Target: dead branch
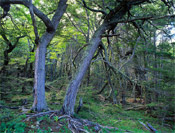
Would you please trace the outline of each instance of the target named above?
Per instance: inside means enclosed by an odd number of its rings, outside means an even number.
[[[151,131],[143,122],[139,121],[139,123],[145,127],[148,131]]]
[[[12,107],[0,105],[0,110],[1,108],[4,109],[2,108],[14,109],[19,109],[19,107]]]
[[[49,114],[54,113],[59,113],[61,111],[55,110],[50,110],[52,111],[43,112],[39,113],[29,116],[25,119],[24,118],[23,123],[25,121],[29,121],[31,118],[36,117],[37,117]]]
[[[131,107],[124,109],[125,111],[134,110],[145,110],[146,108],[147,107],[143,105],[139,105],[137,106]]]
[[[104,90],[107,85],[108,85],[108,80],[103,86],[101,90],[95,94],[101,94]]]
[[[157,132],[157,128],[156,130],[152,125],[147,122],[147,126],[149,127],[151,131],[156,132]]]

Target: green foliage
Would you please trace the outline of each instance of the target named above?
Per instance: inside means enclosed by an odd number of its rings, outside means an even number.
[[[59,117],[58,116],[54,116],[54,120],[57,122],[59,119],[58,120]]]
[[[11,118],[13,118],[13,117],[15,118],[7,122],[3,121],[5,122],[1,122],[0,128],[0,132],[4,132],[8,133],[13,132],[17,132],[21,133],[25,131],[26,125],[23,121],[22,123],[22,120],[27,117],[24,115],[20,116],[16,118],[14,117],[17,117],[13,114],[11,114]]]
[[[160,126],[167,122],[170,126],[173,123],[162,120],[165,118],[174,117],[174,93],[174,83],[175,77],[174,64],[175,54],[174,47],[175,43],[171,43],[163,37],[161,41],[155,44],[154,39],[154,34],[161,34],[162,31],[170,35],[170,29],[166,27],[174,24],[173,18],[163,18],[157,20],[145,21],[145,19],[135,21],[139,27],[138,29],[131,23],[122,23],[117,25],[114,34],[120,34],[119,36],[109,38],[110,44],[109,46],[107,38],[101,38],[111,62],[116,68],[120,68],[120,66],[130,59],[131,55],[125,57],[125,53],[137,44],[134,57],[121,70],[122,73],[126,73],[131,79],[136,81],[142,88],[142,97],[149,98],[145,95],[150,95],[151,102],[145,105],[146,108],[151,110],[135,111],[125,111],[121,104],[112,104],[111,98],[105,100],[109,93],[110,86],[105,87],[104,91],[99,95],[95,94],[102,86],[107,81],[107,77],[104,68],[103,58],[100,54],[92,61],[90,69],[90,83],[87,88],[87,79],[85,75],[77,99],[83,96],[83,106],[79,114],[75,114],[75,117],[88,119],[101,124],[117,127],[120,130],[108,129],[102,129],[102,132],[123,132],[123,130],[128,130],[134,132],[148,132],[144,128],[138,121],[139,120],[145,123],[149,122],[160,131],[165,132],[173,132],[171,128]],[[61,108],[70,78],[77,69],[73,65],[74,58],[78,55],[74,63],[78,66],[83,55],[83,49],[78,54],[78,50],[88,42],[93,36],[95,31],[103,21],[104,17],[101,13],[92,12],[82,7],[81,1],[69,0],[67,10],[60,22],[54,38],[47,47],[46,61],[47,71],[46,86],[49,90],[46,94],[46,98],[51,109],[57,109]],[[9,55],[10,62],[7,68],[7,75],[1,77],[3,81],[0,87],[0,91],[6,102],[0,101],[0,105],[4,105],[8,102],[14,102],[16,106],[21,106],[20,101],[26,98],[29,102],[28,108],[32,106],[32,99],[33,77],[28,75],[32,75],[35,57],[35,52],[33,52],[35,36],[33,29],[31,16],[27,7],[20,5],[12,5],[10,12],[11,17],[4,18],[1,22],[0,33],[4,33],[13,45],[18,36],[26,35],[26,37],[20,40],[15,48]],[[17,116],[9,110],[2,109],[0,116],[1,123],[0,128],[0,132],[26,132],[26,124],[32,125],[33,129],[30,129],[29,132],[52,132],[51,128],[49,124],[59,123],[58,116],[54,116],[52,121],[48,116],[38,117],[35,121],[42,121],[47,122],[42,129],[36,129],[33,123],[23,123],[22,120],[26,117]],[[174,11],[163,4],[162,0],[158,0],[151,3],[145,3],[140,6],[133,6],[128,14],[123,17],[123,19],[134,19],[138,17],[159,16],[164,16]],[[132,85],[128,85],[128,79],[123,78],[121,74],[110,74],[111,81],[114,85],[116,97],[121,101],[121,91],[126,91],[126,96],[131,98]],[[59,1],[47,0],[36,0],[32,2],[38,9],[44,13],[51,19]],[[95,0],[87,1],[87,6],[96,9],[102,9],[108,13],[118,5],[115,0],[105,0],[103,4],[103,0]],[[0,69],[2,68],[4,56],[3,52],[9,48],[7,41],[0,35]],[[38,30],[40,37],[46,31],[46,27],[39,17],[35,17]],[[64,119],[60,122],[64,123],[59,132],[71,132],[68,127]],[[136,67],[143,67],[146,71],[141,70],[142,76],[132,70]],[[29,95],[21,94],[22,87],[25,87]],[[94,129],[86,126],[83,127],[88,131],[94,133]],[[2,14],[2,8],[0,8],[0,14]],[[140,35],[140,41],[136,41]],[[78,99],[75,106],[78,107]],[[129,105],[125,106],[132,106],[133,102]],[[149,88],[148,92],[145,88]],[[155,97],[158,93],[158,98]],[[146,112],[151,111],[150,114]],[[150,116],[159,117],[154,118]],[[13,111],[16,113],[19,111]]]

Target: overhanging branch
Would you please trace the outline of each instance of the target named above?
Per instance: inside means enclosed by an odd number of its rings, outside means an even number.
[[[54,27],[51,21],[46,15],[33,5],[33,11],[36,15],[37,16],[42,20],[47,28],[47,32],[48,31],[50,32],[54,30]],[[15,4],[20,4],[26,6],[28,8],[30,8],[30,2],[27,0],[0,0],[0,3]]]
[[[104,37],[109,37],[120,36],[120,34],[115,34],[107,35],[109,34],[105,34],[100,36],[103,38]]]
[[[140,17],[127,20],[123,20],[117,21],[114,20],[110,22],[110,24],[118,22],[116,23],[124,23],[133,22],[139,20],[144,20],[142,21],[151,20],[155,20],[167,18],[175,18],[175,14],[171,15],[168,15],[156,17],[150,16],[144,17]]]
[[[36,22],[33,10],[32,1],[33,0],[30,0],[30,5],[29,9],[32,20],[32,23],[34,28],[35,38],[35,42],[37,46],[39,43],[39,37],[38,30],[36,24]]]
[[[93,12],[99,12],[105,15],[107,15],[107,13],[105,11],[101,10],[91,9],[93,8],[88,7],[85,1],[83,0],[82,0],[83,4],[84,7]]]

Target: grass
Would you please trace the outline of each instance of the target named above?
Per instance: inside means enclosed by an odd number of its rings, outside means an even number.
[[[146,124],[147,122],[149,123],[160,132],[164,133],[172,133],[175,131],[170,128],[162,126],[160,120],[152,117],[145,113],[143,110],[139,111],[125,111],[121,105],[113,105],[108,101],[103,102],[101,96],[95,95],[93,90],[91,88],[93,87],[87,87],[89,88],[80,89],[77,99],[78,99],[81,97],[83,98],[83,106],[79,114],[75,114],[75,117],[80,118],[87,119],[105,126],[117,127],[119,129],[118,131],[114,130],[110,130],[102,129],[101,132],[104,133],[111,132],[118,133],[125,132],[122,130],[127,130],[136,133],[145,133],[149,132],[144,126],[139,123],[140,121]],[[2,109],[0,111],[0,132],[7,132],[5,133],[15,132],[20,133],[24,132],[35,133],[33,132],[42,133],[47,133],[55,131],[56,132],[63,132],[69,133],[70,131],[68,130],[66,121],[64,119],[59,122],[61,126],[57,129],[59,124],[56,116],[52,118],[48,116],[44,116],[25,122],[21,122],[27,117],[24,115],[20,115],[21,111],[20,110]],[[62,90],[46,92],[46,97],[49,107],[53,110],[57,110],[61,109],[66,90],[67,89],[62,89]],[[32,104],[32,95],[18,95],[11,97],[12,101],[20,101],[15,104],[20,104],[21,99],[27,99],[30,103],[25,107],[29,108]],[[0,101],[0,105],[11,105],[11,102],[7,103],[4,101]],[[90,132],[94,132],[94,130],[88,127],[84,126],[84,129],[86,129]],[[40,120],[40,128],[36,128],[36,122]],[[78,106],[78,100],[77,100],[76,107]]]

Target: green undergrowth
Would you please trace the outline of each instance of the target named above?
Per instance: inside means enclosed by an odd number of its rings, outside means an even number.
[[[104,126],[113,127],[119,128],[117,130],[111,129],[107,129],[103,128],[98,132],[105,133],[110,132],[119,133],[128,131],[136,133],[140,133],[144,132],[145,133],[149,132],[140,122],[145,123],[143,124],[149,123],[156,129],[161,133],[172,133],[175,131],[171,128],[163,125],[160,119],[151,117],[148,113],[147,115],[144,110],[136,111],[125,111],[121,105],[114,105],[110,103],[112,102],[102,100],[102,96],[98,95],[94,93],[95,91],[90,87],[85,88],[81,87],[78,94],[77,99],[75,110],[77,109],[79,98],[82,97],[83,99],[83,105],[79,113],[74,115],[74,117],[82,119],[86,119]],[[68,128],[67,123],[65,119],[58,120],[58,116],[51,117],[46,115],[44,116],[32,119],[29,121],[24,122],[22,121],[28,117],[22,113],[21,109],[14,109],[0,108],[0,132],[11,133],[11,132],[20,133],[26,133],[24,132],[35,133],[35,132],[39,133],[60,132],[67,133],[72,132]],[[57,110],[61,109],[65,94],[66,90],[64,87],[60,90],[55,90],[57,91],[51,89],[50,91],[46,92],[46,96],[49,108],[52,110]],[[15,95],[11,98],[11,102],[0,101],[0,105],[7,106],[21,106],[21,101],[26,98],[28,102],[25,108],[30,108],[32,104],[32,95],[24,94],[22,95]],[[85,124],[84,129],[90,132],[95,132],[93,127],[87,127]],[[40,128],[37,127],[37,122],[40,121]],[[15,104],[11,104],[14,102],[15,100]]]

